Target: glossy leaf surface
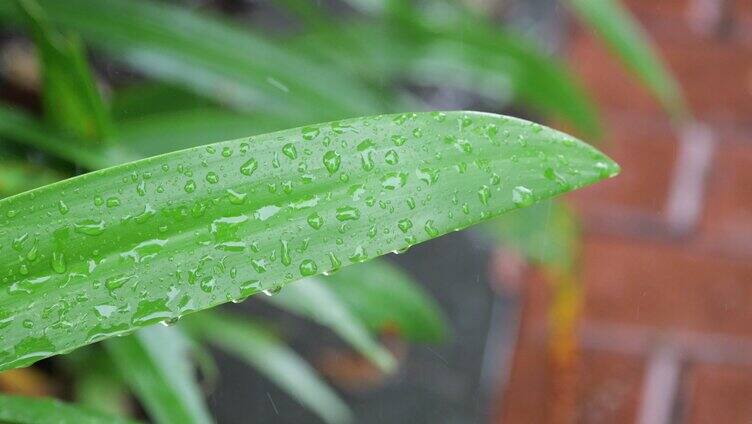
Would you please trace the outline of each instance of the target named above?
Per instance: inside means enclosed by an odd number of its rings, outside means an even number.
[[[602,180],[618,173],[618,166],[596,149],[564,134],[524,120],[475,112],[438,112],[375,116],[316,125],[180,151],[95,172],[0,200],[0,270],[0,369],[17,367],[115,335],[284,285],[295,280],[364,261],[476,223],[499,214]]]

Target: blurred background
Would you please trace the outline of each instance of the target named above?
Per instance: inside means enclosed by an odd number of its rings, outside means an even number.
[[[334,119],[411,110],[480,110],[524,117],[573,133],[604,150],[623,167],[619,177],[545,204],[514,213],[471,230],[439,238],[383,260],[375,269],[345,273],[323,281],[356,324],[366,328],[378,348],[346,338],[337,324],[297,304],[294,291],[222,308],[284,341],[275,347],[295,356],[295,364],[269,370],[250,344],[242,355],[207,342],[189,355],[198,365],[195,382],[218,423],[339,421],[342,416],[330,412],[345,403],[356,422],[463,423],[633,422],[648,423],[737,423],[752,421],[752,203],[752,2],[740,0],[425,0],[185,0],[161,1],[129,0],[7,1],[0,2],[0,196],[7,196],[91,170],[186,147]],[[117,349],[97,345],[23,369],[0,373],[0,391],[76,401],[104,411],[159,422],[146,393],[133,387],[127,371],[139,365],[118,359]],[[303,361],[311,365],[307,377],[331,389],[336,401],[316,399],[287,374]],[[380,366],[375,352],[388,352],[398,363],[393,371]],[[360,278],[370,281],[372,290],[352,289]],[[379,292],[381,279],[397,288]],[[383,302],[384,296],[412,300]],[[181,324],[165,328],[180,333]]]

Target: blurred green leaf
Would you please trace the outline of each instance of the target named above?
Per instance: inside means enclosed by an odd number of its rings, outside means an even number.
[[[214,142],[274,131],[284,128],[284,124],[277,119],[261,114],[245,115],[237,112],[216,108],[198,108],[187,110],[154,114],[135,119],[124,120],[117,123],[117,140],[124,145],[146,157]]]
[[[0,269],[6,269],[0,296],[1,312],[0,369],[23,366],[43,358],[119,334],[284,285],[292,281],[367,260],[469,226],[502,213],[603,180],[618,173],[618,166],[596,149],[569,136],[529,121],[478,112],[437,112],[374,116],[316,125],[184,150],[102,170],[0,200],[0,234],[11,246],[0,250]]]
[[[437,342],[444,339],[448,330],[444,317],[435,301],[412,279],[396,267],[383,260],[376,260],[346,268],[325,278],[325,285],[336,294],[339,299],[347,305],[351,313],[355,315],[373,331],[379,331],[387,329],[396,329],[400,335],[410,340],[426,342]]]
[[[143,117],[164,113],[179,112],[197,109],[214,108],[219,106],[216,102],[178,86],[159,82],[148,81],[133,84],[114,90],[110,100],[110,106],[114,121],[126,121],[139,119]]]
[[[244,109],[262,108],[265,112],[289,119],[290,123],[302,124],[325,120],[378,112],[384,109],[374,92],[361,85],[359,81],[333,68],[320,66],[300,55],[293,53],[279,43],[257,35],[239,26],[219,18],[213,18],[168,4],[137,0],[68,0],[63,3],[56,0],[38,0],[50,17],[57,24],[80,33],[87,41],[153,77],[180,83],[220,102]],[[11,11],[0,3],[0,18],[17,19]]]
[[[484,226],[486,234],[493,236],[502,243],[518,251],[530,260],[538,264],[566,271],[571,269],[579,248],[579,229],[577,221],[573,213],[561,202],[545,201],[524,209],[513,211],[489,222]]]
[[[9,196],[58,181],[65,178],[63,175],[46,167],[17,159],[0,159],[0,198]]]
[[[396,366],[394,358],[391,353],[374,340],[357,316],[348,309],[329,288],[329,287],[320,280],[315,278],[308,278],[288,285],[277,294],[266,299],[273,304],[286,310],[311,319],[316,322],[331,329],[355,348],[383,371],[392,372]]]
[[[213,421],[206,409],[203,397],[194,377],[194,368],[189,356],[189,343],[177,329],[161,326],[153,326],[141,330],[128,337],[108,339],[104,345],[123,377],[155,422],[167,424],[180,423],[209,423]]]
[[[97,143],[107,139],[111,131],[111,123],[106,109],[103,103],[88,65],[83,46],[76,37],[60,33],[50,25],[44,11],[35,0],[15,0],[25,16],[28,27],[35,41],[43,79],[42,96],[46,117],[52,124],[82,141]]]
[[[676,119],[685,119],[689,113],[678,84],[653,50],[647,35],[626,9],[622,6],[618,0],[567,0],[573,9],[581,19],[595,31],[605,42],[612,52],[620,58],[628,69],[636,75],[652,92],[658,99],[666,110]]]
[[[185,324],[200,338],[242,359],[328,423],[338,423],[349,422],[351,418],[349,409],[305,361],[261,326],[248,320],[206,311],[185,320]]]
[[[129,424],[134,424],[134,422],[126,419],[106,415],[64,403],[56,400],[15,396],[0,395],[0,421],[10,424]]]
[[[47,127],[39,121],[18,109],[0,103],[0,137],[9,141],[15,142],[26,146],[33,147],[57,157],[64,159],[89,169],[98,169],[137,159],[139,156],[132,153],[126,149],[115,144],[107,144],[96,146],[86,146],[76,139],[61,135],[57,132]]]

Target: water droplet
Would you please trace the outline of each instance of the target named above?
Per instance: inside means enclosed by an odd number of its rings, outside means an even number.
[[[390,165],[395,165],[399,162],[399,158],[397,152],[394,150],[389,150],[385,155],[385,162]]]
[[[195,181],[191,179],[192,180],[188,180],[184,186],[184,188],[185,192],[190,193],[191,193],[195,191],[196,185]]]
[[[120,205],[120,201],[119,198],[115,197],[109,197],[106,201],[106,205],[108,208],[112,208],[116,207]]]
[[[424,226],[424,229],[427,234],[431,237],[436,237],[440,234],[439,233],[438,229],[434,226],[434,221],[430,219],[428,220],[427,220]]]
[[[485,185],[484,184],[478,192],[478,195],[480,200],[483,205],[488,205],[488,202],[491,196],[491,192],[489,187]]]
[[[317,273],[317,264],[313,260],[307,259],[302,261],[299,267],[299,270],[302,276],[308,276],[313,275]]]
[[[241,164],[240,170],[241,174],[245,175],[246,176],[251,176],[258,168],[258,163],[256,159],[252,158],[248,160],[242,165]]]
[[[358,220],[360,217],[360,212],[357,208],[349,206],[345,206],[343,207],[337,208],[336,213],[336,217],[338,221]]]
[[[233,152],[231,148],[226,146],[226,147],[223,148],[222,152],[222,156],[226,158],[230,157],[231,156]]]
[[[523,186],[518,186],[513,189],[512,194],[512,199],[515,204],[520,207],[530,206],[535,200],[533,194],[531,190]]]
[[[318,213],[314,212],[314,213],[310,214],[307,219],[308,224],[314,229],[318,230],[323,224],[323,219]]]
[[[319,134],[321,130],[317,127],[305,127],[301,129],[302,135],[302,136],[304,140],[312,140],[316,138]]]
[[[385,189],[394,190],[398,188],[402,187],[406,184],[407,180],[407,174],[399,172],[391,172],[393,173],[388,173],[382,176],[381,181],[382,185]]]
[[[60,252],[53,252],[51,260],[51,266],[53,270],[57,273],[61,274],[65,273],[66,269],[66,265],[64,255]]]
[[[280,256],[281,261],[284,266],[288,266],[291,264],[291,260],[290,251],[288,246],[288,242],[285,240],[281,240],[280,243],[281,243]]]
[[[396,146],[398,146],[398,147],[403,145],[407,142],[407,138],[401,135],[393,135],[391,138],[392,143]]]
[[[266,272],[268,264],[266,260],[262,258],[258,259],[253,259],[251,260],[251,264],[255,271],[260,274]]]
[[[325,153],[323,157],[323,163],[329,173],[329,174],[333,174],[337,172],[340,166],[341,162],[341,156],[337,152],[329,150]]]
[[[215,184],[219,182],[219,178],[217,174],[215,172],[211,171],[207,173],[205,178],[207,182],[211,184]]]
[[[74,230],[79,233],[92,236],[96,236],[102,234],[105,229],[105,225],[104,221],[100,220],[89,219],[85,219],[74,224]]]
[[[403,219],[399,221],[398,222],[398,228],[404,233],[406,233],[412,228],[413,224],[411,220],[409,219]]]
[[[66,203],[65,203],[61,200],[59,200],[58,204],[58,208],[59,212],[63,215],[67,214],[69,212],[69,208]]]
[[[363,247],[361,246],[357,246],[352,255],[349,256],[350,261],[354,263],[362,262],[368,259],[368,257]]]
[[[437,181],[439,176],[439,171],[435,169],[427,167],[422,167],[416,170],[416,174],[420,180],[427,184],[427,185],[431,185]]]
[[[297,152],[295,147],[292,143],[288,143],[283,146],[282,151],[284,155],[291,159],[296,159],[297,157]]]

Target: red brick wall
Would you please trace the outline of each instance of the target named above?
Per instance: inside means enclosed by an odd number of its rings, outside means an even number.
[[[646,404],[668,402],[673,422],[702,423],[752,423],[752,0],[625,0],[647,30],[671,70],[675,73],[698,120],[704,125],[698,139],[674,129],[658,105],[587,30],[574,27],[567,51],[570,62],[602,109],[608,130],[605,148],[623,167],[621,176],[573,195],[572,202],[581,213],[585,231],[581,276],[584,289],[584,306],[578,332],[579,359],[568,389],[578,395],[568,421],[600,423],[636,423]],[[552,388],[558,379],[549,365],[546,343],[549,288],[533,275],[524,287],[524,312],[509,384],[501,395],[502,402],[495,416],[503,423],[529,423],[561,421],[552,415]],[[657,381],[675,381],[670,390],[660,390],[654,400],[649,393],[650,378],[672,368],[665,363],[676,365],[676,379],[657,377]],[[658,352],[669,352],[667,363],[659,360]],[[671,391],[675,397],[660,398]]]

